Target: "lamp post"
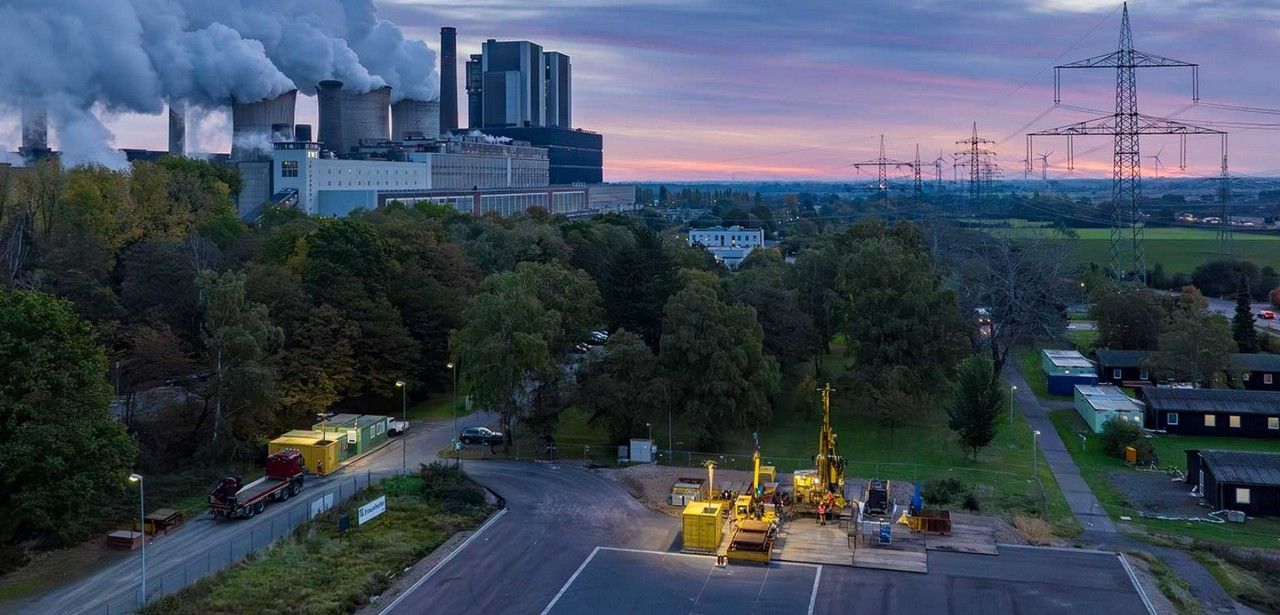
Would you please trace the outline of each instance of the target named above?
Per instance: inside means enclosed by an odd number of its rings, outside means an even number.
[[[1037,449],[1038,439],[1041,434],[1040,430],[1033,430],[1033,478],[1038,479],[1038,460]]]
[[[139,489],[140,517],[140,528],[142,532],[141,573],[141,602],[145,605],[147,597],[146,588],[146,545],[147,541],[145,523],[145,504],[143,478],[140,474],[132,473],[129,477],[129,481],[138,483]]]
[[[650,445],[651,462],[656,462],[656,455],[653,454],[653,448],[652,427],[651,422],[646,422],[646,427],[648,431],[648,442]]]
[[[407,474],[407,386],[405,381],[398,379],[395,383],[396,387],[402,391],[402,418],[403,424],[401,430],[402,454],[402,474]]]
[[[459,437],[457,418],[457,370],[454,362],[447,362],[447,368],[451,370],[451,376],[453,389],[452,390],[452,403],[451,401],[453,416],[453,430],[455,439]],[[455,466],[459,463],[460,457],[460,453],[455,447]]]
[[[1017,390],[1018,390],[1016,385],[1011,385],[1010,389],[1011,391],[1009,398],[1009,422],[1011,426],[1013,424],[1014,414],[1014,396]]]
[[[1082,305],[1087,303],[1085,295],[1085,283],[1080,281],[1081,297],[1081,301]]]

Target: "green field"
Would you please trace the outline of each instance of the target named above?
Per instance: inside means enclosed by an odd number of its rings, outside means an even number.
[[[1251,519],[1245,524],[1216,524],[1201,522],[1173,521],[1141,518],[1129,504],[1124,493],[1115,487],[1108,476],[1114,471],[1130,471],[1122,460],[1107,455],[1102,451],[1098,436],[1089,436],[1082,449],[1078,434],[1089,429],[1073,409],[1051,411],[1050,417],[1089,486],[1114,520],[1123,515],[1131,517],[1130,523],[1141,526],[1152,532],[1174,534],[1178,536],[1218,541],[1241,546],[1280,548],[1280,519]],[[1263,439],[1178,436],[1174,435],[1155,435],[1154,445],[1162,468],[1185,468],[1185,449],[1218,449],[1280,452],[1280,442]]]
[[[1167,273],[1191,273],[1199,265],[1222,257],[1216,231],[1186,228],[1149,228],[1144,231],[1144,245],[1148,266],[1162,265]],[[1280,269],[1280,234],[1234,233],[1234,257]],[[1110,230],[1105,228],[1075,228],[1078,238],[1073,242],[1076,259],[1082,263],[1093,263],[1104,266],[1110,263]],[[1018,236],[1049,232],[1030,225],[1017,225],[1011,229],[1005,228],[992,230]]]

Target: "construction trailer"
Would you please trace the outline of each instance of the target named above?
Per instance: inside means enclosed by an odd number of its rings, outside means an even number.
[[[344,462],[369,452],[385,444],[389,440],[390,418],[386,416],[373,415],[337,414],[322,422],[313,425],[312,429],[326,434],[339,441],[339,461]]]
[[[330,432],[326,437],[319,431],[294,430],[268,442],[268,454],[272,455],[287,450],[296,450],[301,454],[305,470],[313,474],[323,476],[335,471],[340,467],[342,460],[340,450],[346,444],[338,442],[336,434]]]

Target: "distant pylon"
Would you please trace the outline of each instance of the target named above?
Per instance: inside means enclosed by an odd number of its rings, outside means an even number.
[[[969,173],[969,205],[972,213],[977,213],[980,209],[980,205],[984,197],[985,188],[990,188],[992,180],[995,175],[995,164],[992,159],[996,154],[982,146],[996,143],[992,140],[980,138],[974,121],[972,136],[967,139],[957,141],[956,144],[966,146],[965,150],[957,153],[958,161],[955,167],[966,167]]]

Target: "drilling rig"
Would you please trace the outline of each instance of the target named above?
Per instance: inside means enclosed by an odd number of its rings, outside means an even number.
[[[849,504],[844,497],[845,473],[845,460],[837,451],[837,436],[832,429],[830,421],[830,395],[833,390],[828,383],[822,388],[823,420],[819,437],[817,453],[814,457],[816,468],[796,471],[793,478],[793,499],[795,512],[813,512],[821,502],[841,509]]]

